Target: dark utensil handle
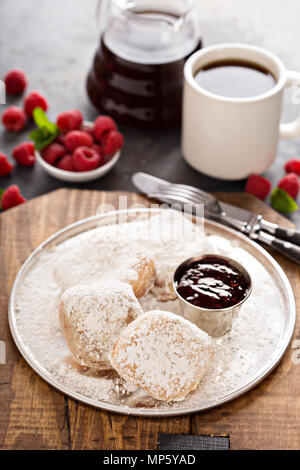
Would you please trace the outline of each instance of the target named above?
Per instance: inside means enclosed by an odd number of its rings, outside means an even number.
[[[261,220],[260,227],[261,225],[262,230],[266,230],[277,238],[287,241],[300,246],[300,231],[297,230],[292,228],[287,228],[280,226],[277,225],[264,220]]]
[[[269,246],[273,248],[285,256],[289,258],[298,264],[300,264],[300,246],[294,244],[288,241],[280,239],[276,237],[265,232],[262,231],[258,233],[258,240],[259,240],[265,243]]]
[[[276,237],[287,241],[300,246],[300,232],[295,229],[287,229],[283,227],[279,226],[275,229],[274,236]]]

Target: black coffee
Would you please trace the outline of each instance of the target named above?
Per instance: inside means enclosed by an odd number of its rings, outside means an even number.
[[[265,93],[275,86],[276,80],[270,71],[254,63],[244,61],[230,60],[225,60],[208,64],[204,67],[197,71],[194,77],[197,84],[208,91],[221,96],[236,98],[244,98],[257,96]]]

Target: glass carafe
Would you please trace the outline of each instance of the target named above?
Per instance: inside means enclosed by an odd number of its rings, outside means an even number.
[[[194,0],[101,0],[99,4],[98,12],[100,29],[100,44],[87,80],[88,95],[100,112],[108,114],[124,123],[160,128],[179,124],[181,119],[181,111],[183,76],[183,67],[186,60],[192,53],[201,47],[201,39],[198,29],[196,9]]]

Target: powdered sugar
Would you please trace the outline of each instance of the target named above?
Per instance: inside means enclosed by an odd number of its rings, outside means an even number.
[[[283,303],[279,287],[261,263],[241,247],[237,241],[229,241],[222,237],[215,235],[204,236],[198,233],[194,234],[188,221],[183,244],[178,232],[169,233],[169,241],[165,231],[161,242],[161,233],[156,230],[158,219],[152,216],[152,224],[141,222],[132,222],[125,228],[131,235],[130,241],[124,237],[128,246],[138,246],[139,250],[150,255],[156,263],[159,277],[162,281],[166,280],[162,289],[163,294],[167,292],[166,287],[177,264],[187,257],[205,252],[224,254],[233,258],[247,267],[253,281],[253,292],[251,297],[242,307],[238,317],[230,333],[215,341],[215,357],[197,389],[186,397],[183,402],[163,403],[145,396],[127,384],[114,372],[96,372],[78,365],[71,357],[60,330],[57,311],[57,306],[61,292],[53,278],[53,267],[63,253],[68,253],[75,244],[82,245],[84,239],[89,244],[92,236],[104,240],[103,227],[94,229],[65,241],[50,251],[42,250],[18,290],[15,311],[17,331],[27,351],[35,362],[39,364],[56,383],[94,400],[136,407],[144,406],[162,409],[179,408],[213,400],[220,398],[249,382],[265,364],[270,362],[275,353],[283,328]],[[178,300],[163,302],[157,299],[154,290],[140,300],[143,311],[166,310],[180,315]],[[104,228],[107,234],[107,239],[116,238],[121,226]],[[152,239],[146,233],[146,227],[153,230]]]

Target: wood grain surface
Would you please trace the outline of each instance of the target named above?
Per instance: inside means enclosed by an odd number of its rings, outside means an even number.
[[[289,349],[281,363],[260,385],[236,400],[210,411],[187,416],[163,418],[145,418],[122,416],[92,408],[65,396],[48,385],[27,365],[18,352],[10,335],[7,316],[9,295],[15,276],[28,255],[46,238],[65,226],[82,218],[94,215],[100,204],[113,204],[117,209],[119,194],[127,195],[129,203],[151,204],[144,197],[131,193],[117,193],[83,190],[72,190],[62,189],[30,201],[0,215],[0,339],[6,344],[6,364],[0,364],[0,449],[157,449],[158,433],[189,433],[193,434],[230,435],[232,449],[300,449],[300,311],[300,293],[299,270],[297,266],[280,255],[273,253],[290,279],[295,295],[298,308],[298,317],[294,336]],[[287,225],[291,223],[252,196],[244,194],[218,194],[221,199],[261,213],[269,220]],[[106,210],[102,205],[99,210]]]

